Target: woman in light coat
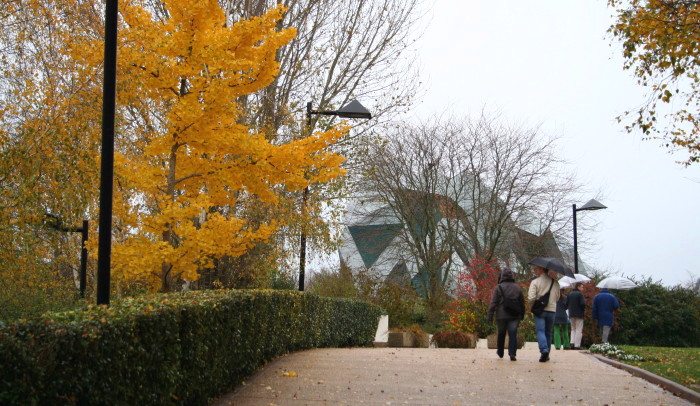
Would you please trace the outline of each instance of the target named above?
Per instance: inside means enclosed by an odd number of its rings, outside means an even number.
[[[549,361],[549,355],[552,342],[554,320],[556,308],[556,304],[560,296],[560,289],[558,281],[552,277],[557,274],[538,266],[532,266],[537,277],[531,283],[528,292],[528,302],[533,303],[535,299],[539,298],[550,291],[549,300],[544,310],[540,316],[534,316],[535,330],[541,355],[539,361],[544,362]]]

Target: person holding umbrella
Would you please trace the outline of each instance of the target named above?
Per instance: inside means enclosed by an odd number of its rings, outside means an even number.
[[[594,297],[592,307],[592,317],[593,321],[597,321],[597,325],[602,329],[602,343],[608,343],[608,339],[609,333],[614,321],[614,311],[620,308],[620,304],[617,298],[605,288],[602,288],[600,293]]]
[[[531,283],[528,292],[528,302],[534,304],[536,300],[548,295],[548,299],[545,304],[543,311],[537,313],[533,311],[535,326],[535,330],[541,355],[539,361],[544,362],[549,361],[549,355],[552,343],[553,329],[556,308],[556,304],[560,297],[560,288],[555,273],[559,273],[573,277],[573,272],[558,260],[554,258],[544,257],[537,257],[528,263],[533,266],[536,277]]]

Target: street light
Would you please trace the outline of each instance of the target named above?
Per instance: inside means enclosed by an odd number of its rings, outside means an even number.
[[[104,73],[103,93],[102,128],[101,167],[99,212],[98,259],[97,274],[97,304],[110,305],[110,299],[112,214],[113,210],[114,146],[116,103],[117,34],[118,30],[118,0],[107,0],[105,11]]]
[[[324,115],[335,116],[343,118],[366,119],[372,119],[371,113],[357,100],[354,100],[338,110],[313,110],[311,101],[307,103],[306,112],[306,125],[308,134],[311,134],[312,124],[312,115]],[[300,238],[299,291],[304,291],[305,268],[306,256],[306,232],[303,224]],[[306,207],[310,188],[306,186],[303,191],[302,208],[302,218],[306,213]]]
[[[573,247],[574,255],[574,273],[578,275],[578,265],[577,242],[577,223],[576,214],[578,211],[589,210],[595,210],[606,209],[607,207],[596,200],[592,199],[578,209],[574,203],[573,205],[573,237],[574,249]]]

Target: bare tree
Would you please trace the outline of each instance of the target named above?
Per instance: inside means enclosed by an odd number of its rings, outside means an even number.
[[[420,0],[351,0],[340,2],[329,0],[287,0],[283,2],[288,9],[280,26],[296,28],[298,36],[279,51],[277,57],[280,64],[280,74],[274,83],[262,91],[247,98],[249,124],[256,128],[269,130],[266,134],[283,138],[307,132],[297,127],[305,125],[304,116],[306,103],[311,101],[318,110],[337,109],[356,97],[371,108],[374,117],[371,125],[379,125],[387,116],[407,107],[418,90],[419,82],[408,51],[421,31],[418,14]],[[258,15],[279,2],[271,0],[221,0],[220,2],[233,21]],[[315,116],[312,120],[312,127],[330,125],[326,118]]]
[[[367,159],[366,183],[374,196],[391,209],[392,214],[402,225],[402,253],[415,263],[429,302],[435,304],[446,289],[455,252],[465,262],[477,255],[488,260],[495,258],[511,260],[518,230],[526,230],[536,236],[564,231],[569,218],[570,199],[580,189],[571,175],[562,171],[563,162],[555,153],[555,139],[543,137],[538,128],[525,128],[503,124],[498,117],[483,115],[476,120],[433,121],[414,126],[407,125],[396,129]]]
[[[335,246],[331,222],[338,221],[340,209],[337,198],[351,193],[360,156],[364,154],[364,144],[358,139],[376,136],[372,129],[381,126],[393,116],[410,106],[419,86],[418,76],[409,53],[410,47],[421,31],[418,12],[420,0],[350,0],[341,2],[329,0],[285,0],[284,4],[288,9],[279,27],[294,27],[297,31],[297,37],[277,53],[281,71],[276,80],[265,89],[240,101],[246,108],[245,120],[247,125],[266,134],[270,138],[279,143],[311,133],[316,129],[327,129],[335,122],[335,117],[313,115],[307,127],[306,104],[311,101],[314,110],[336,110],[356,98],[371,110],[373,119],[358,126],[334,148],[346,158],[347,176],[329,184],[310,185],[305,201],[306,210],[301,210],[302,198],[298,193],[290,193],[281,188],[280,193],[286,200],[275,208],[261,209],[249,204],[251,216],[264,215],[279,218],[284,225],[273,240],[264,243],[270,248],[284,246],[274,252],[294,252],[291,248],[298,245],[302,226],[311,245],[322,251],[332,250]],[[220,4],[228,12],[231,22],[258,15],[279,2],[275,0],[220,0]]]

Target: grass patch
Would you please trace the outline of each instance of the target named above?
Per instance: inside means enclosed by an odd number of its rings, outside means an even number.
[[[680,384],[696,391],[700,393],[700,348],[679,348],[657,347],[642,347],[636,346],[620,345],[618,347],[627,353],[639,355],[643,357],[646,361],[641,362],[625,361],[625,363],[648,371]]]

